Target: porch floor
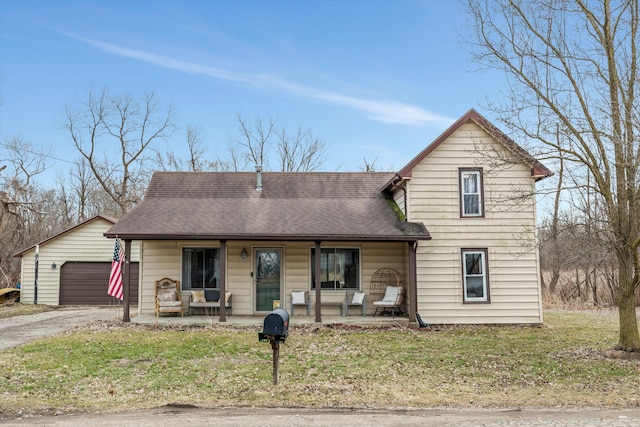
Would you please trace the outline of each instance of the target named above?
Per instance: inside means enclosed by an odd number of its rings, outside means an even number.
[[[264,316],[253,316],[231,315],[226,315],[226,322],[219,322],[219,315],[194,315],[182,317],[178,315],[162,315],[158,317],[153,314],[141,314],[130,317],[131,323],[144,324],[183,325],[197,325],[204,326],[216,324],[232,326],[255,326],[257,329],[263,326]],[[315,314],[309,316],[303,315],[297,315],[290,317],[289,322],[290,327],[319,324],[326,325],[336,325],[341,324],[355,326],[380,327],[397,325],[402,326],[409,326],[409,317],[384,315],[371,316],[351,315],[347,316],[333,315],[323,315],[321,323],[315,323]]]

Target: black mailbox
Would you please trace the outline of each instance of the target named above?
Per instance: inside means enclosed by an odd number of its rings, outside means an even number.
[[[288,333],[289,319],[289,315],[287,311],[283,309],[276,309],[265,317],[263,326],[263,330],[259,335],[259,341],[268,341],[271,336],[274,341],[285,342]]]

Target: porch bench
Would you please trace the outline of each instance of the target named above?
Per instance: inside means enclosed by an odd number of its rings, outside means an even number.
[[[204,300],[202,300],[201,291],[192,291],[192,292],[189,298],[189,305],[188,312],[190,316],[194,308],[198,309],[202,308],[207,314],[207,309],[210,309],[212,316],[217,308],[218,312],[220,308],[220,292],[217,290],[204,290]],[[229,314],[232,314],[232,304],[231,300],[232,296],[231,292],[225,292],[225,308],[229,310]]]

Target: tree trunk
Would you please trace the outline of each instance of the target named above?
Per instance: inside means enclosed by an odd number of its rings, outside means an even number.
[[[633,254],[631,254],[629,250],[618,253],[618,271],[619,279],[618,298],[619,320],[620,326],[619,341],[615,348],[618,350],[631,351],[640,351],[640,337],[638,327],[634,293],[638,284],[635,282],[633,272]]]

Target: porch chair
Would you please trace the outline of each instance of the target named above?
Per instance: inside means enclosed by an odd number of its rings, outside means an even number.
[[[157,318],[162,313],[179,313],[183,317],[183,309],[179,281],[168,278],[166,277],[155,282],[156,297],[155,298],[155,314]]]
[[[211,309],[211,315],[214,315],[216,310],[219,312],[220,306],[220,291],[213,289],[208,289],[204,290],[199,290],[191,291],[191,294],[189,298],[188,310],[188,314],[191,315],[194,308],[199,309],[204,309],[205,316],[207,313],[207,309]],[[232,304],[231,300],[232,296],[231,292],[225,291],[225,306],[229,314],[232,315]]]
[[[308,291],[291,291],[291,310],[290,315],[293,316],[294,308],[296,306],[306,306],[307,310],[307,316],[311,315],[310,314],[310,307],[311,303],[308,295]]]
[[[387,286],[395,286],[402,287],[402,278],[400,273],[398,270],[391,268],[380,268],[375,271],[371,278],[369,292],[369,297],[371,301],[377,301],[382,299],[385,293]]]
[[[383,299],[378,301],[374,301],[373,304],[376,308],[374,314],[374,318],[377,313],[379,307],[383,307],[383,313],[386,312],[386,309],[391,309],[392,317],[395,317],[396,308],[399,313],[402,313],[401,306],[403,299],[403,288],[399,286],[387,286]]]
[[[366,308],[365,293],[363,292],[357,291],[353,293],[351,301],[349,301],[349,294],[347,291],[345,304],[346,306],[346,315],[348,318],[348,311],[350,306],[358,306],[362,308],[362,316],[366,318]]]

